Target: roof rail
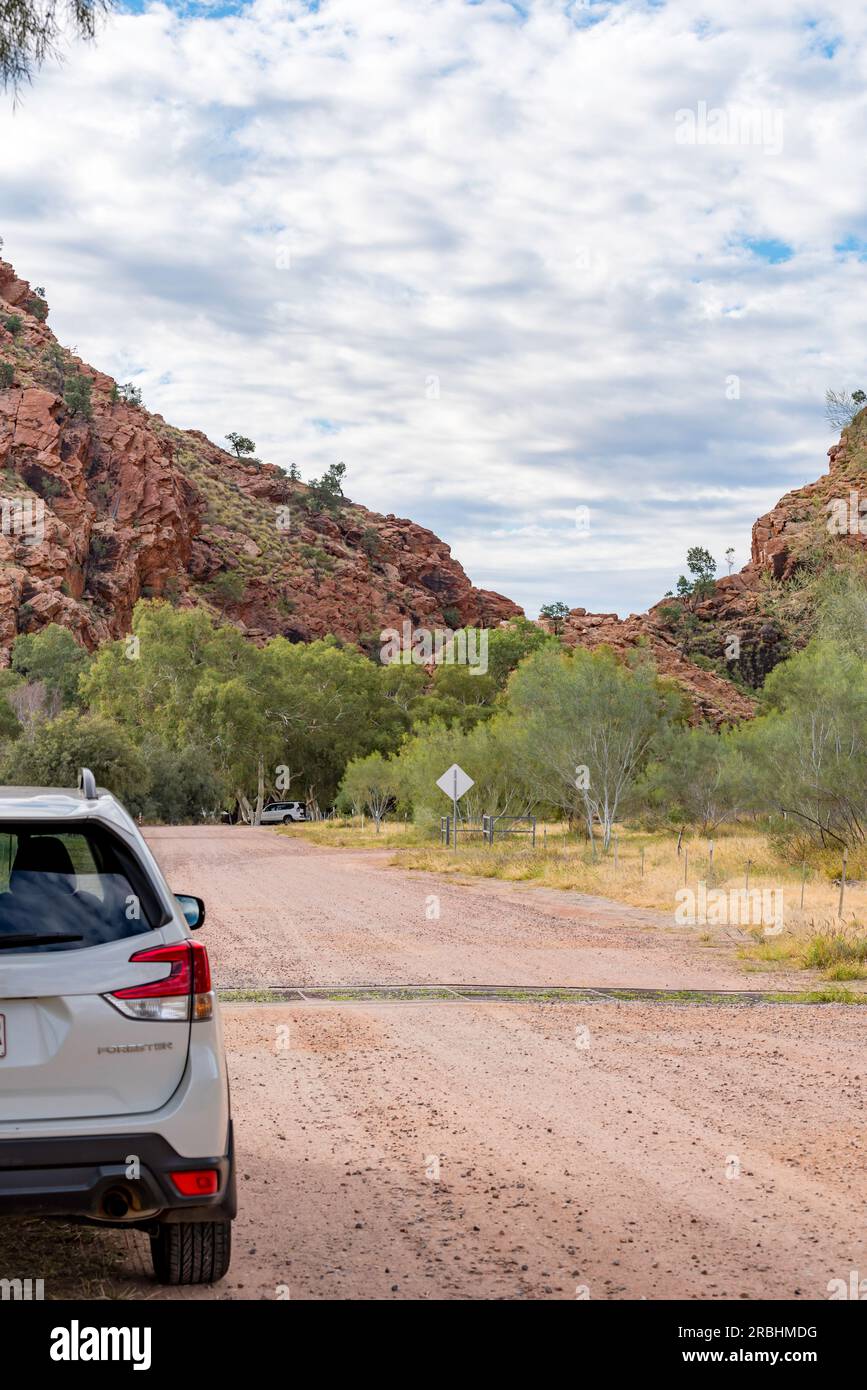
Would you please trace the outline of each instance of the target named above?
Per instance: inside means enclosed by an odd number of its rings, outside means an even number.
[[[97,800],[98,796],[96,784],[94,776],[90,769],[82,767],[79,771],[78,785],[78,789],[87,800]]]

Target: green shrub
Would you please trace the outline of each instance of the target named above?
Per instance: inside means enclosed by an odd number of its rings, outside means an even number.
[[[366,527],[362,533],[361,538],[361,546],[366,555],[371,558],[377,557],[381,552],[382,546],[381,539],[377,530],[372,527]]]
[[[51,499],[56,498],[64,493],[64,487],[61,481],[52,475],[48,474],[43,474],[39,480],[35,490],[45,499]]]
[[[851,938],[839,933],[819,934],[810,939],[804,954],[804,965],[809,968],[828,970],[843,966],[867,961],[867,938]],[[838,974],[835,978],[847,978]],[[857,974],[849,978],[858,978]]]
[[[76,783],[80,766],[90,767],[99,783],[126,800],[147,782],[147,765],[126,732],[111,721],[94,715],[81,715],[68,709],[53,720],[37,727],[31,737],[19,738],[14,745],[9,772],[18,785],[33,785],[74,787]]]
[[[19,315],[9,315],[2,320],[4,328],[12,335],[17,337],[23,326],[23,321]]]
[[[240,602],[244,595],[245,585],[242,576],[236,571],[227,571],[220,572],[211,582],[210,588],[217,601],[224,607],[230,604]]]
[[[52,344],[43,355],[42,362],[42,380],[59,395],[63,393],[67,367],[67,360],[63,350],[58,344]]]
[[[323,548],[313,545],[303,544],[298,547],[298,554],[310,568],[317,574],[321,572],[327,573],[333,571],[335,563],[332,557]]]
[[[334,516],[338,515],[344,500],[342,482],[346,472],[346,466],[343,462],[329,466],[321,478],[309,480],[305,505],[310,512],[315,513],[327,512]]]
[[[213,754],[205,747],[186,746],[179,749],[171,748],[154,735],[148,735],[143,742],[141,751],[148,768],[147,782],[129,795],[128,804],[133,814],[140,814],[146,823],[201,823],[202,818],[218,817],[225,792],[214,764]]]
[[[7,389],[13,385],[15,373],[13,364],[5,361],[0,361],[0,389]]]
[[[64,384],[63,399],[65,404],[72,415],[78,415],[87,420],[92,419],[92,408],[91,397],[92,383],[90,377],[80,372],[69,377]]]
[[[88,654],[68,629],[51,622],[37,633],[17,637],[12,647],[11,670],[30,682],[43,682],[49,692],[58,694],[65,708],[79,704],[78,692],[80,676],[87,671],[90,661]]]

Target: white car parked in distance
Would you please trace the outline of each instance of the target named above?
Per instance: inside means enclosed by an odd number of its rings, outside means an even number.
[[[155,1276],[168,1285],[210,1283],[222,1278],[229,1266],[236,1192],[228,1081],[219,1015],[206,949],[191,933],[205,923],[201,899],[171,893],[138,828],[123,807],[83,769],[78,792],[44,788],[0,788],[0,1215],[30,1213],[142,1230],[149,1233]]]
[[[281,802],[270,802],[262,809],[261,824],[273,824],[280,823],[287,824],[306,820],[306,807],[304,803],[297,801],[285,801]]]

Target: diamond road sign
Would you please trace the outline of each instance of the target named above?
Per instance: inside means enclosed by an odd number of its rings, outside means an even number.
[[[454,800],[460,799],[474,784],[474,780],[468,776],[459,765],[454,764],[437,780],[437,784],[446,795]]]

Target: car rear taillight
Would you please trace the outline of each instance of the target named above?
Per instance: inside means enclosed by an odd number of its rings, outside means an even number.
[[[170,1174],[172,1180],[180,1195],[188,1197],[217,1194],[219,1187],[219,1176],[217,1170],[211,1169],[176,1171]]]
[[[130,959],[130,964],[165,964],[169,972],[157,980],[124,988],[107,996],[110,1002],[128,1016],[144,1021],[169,1021],[206,1020],[213,1017],[214,999],[209,961],[206,949],[200,942],[188,942],[136,952]]]

